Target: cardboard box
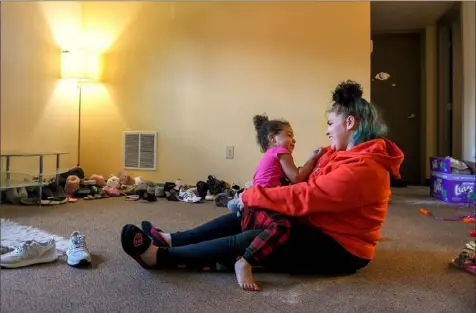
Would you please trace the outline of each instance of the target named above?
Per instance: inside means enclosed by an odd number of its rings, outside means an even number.
[[[476,192],[476,175],[460,174],[451,174],[439,171],[432,171],[430,181],[430,195],[436,198],[449,203],[468,203],[470,199],[468,198],[470,193]],[[439,169],[445,170],[444,166]],[[451,168],[449,168],[450,172]]]

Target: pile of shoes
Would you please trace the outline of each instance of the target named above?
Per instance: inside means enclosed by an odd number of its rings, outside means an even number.
[[[238,184],[234,183],[232,183],[231,187],[224,190],[223,192],[216,195],[214,200],[217,207],[227,207],[229,201],[233,199],[237,199],[239,194],[244,191]]]
[[[156,189],[156,194],[158,194],[158,197],[163,197],[170,201],[180,201],[188,203],[200,203],[203,198],[201,197],[197,187],[184,184],[181,179],[178,179],[174,182],[167,182],[164,184],[159,185]]]
[[[215,201],[217,206],[226,207],[227,199],[232,199],[235,194],[242,189],[235,183],[230,184],[224,181],[219,179],[212,175],[209,175],[206,182],[202,181],[197,182],[196,186],[199,196],[208,201]]]
[[[52,205],[57,205],[64,204],[68,202],[67,197],[63,189],[59,184],[52,180],[46,185],[42,188],[42,193],[40,197],[38,194],[39,191],[37,187],[28,187],[10,188],[7,190],[2,192],[2,204],[4,199],[6,203],[18,205],[38,205],[39,201],[43,206]]]

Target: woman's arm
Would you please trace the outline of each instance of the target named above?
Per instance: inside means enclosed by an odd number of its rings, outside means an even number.
[[[389,188],[381,188],[388,179],[388,172],[376,169],[370,166],[363,160],[349,164],[342,165],[327,175],[321,175],[309,181],[293,185],[273,188],[263,188],[259,186],[254,186],[243,193],[242,198],[243,204],[249,207],[262,208],[268,209],[289,216],[302,216],[314,213],[323,212],[334,212],[354,209],[363,206],[365,201],[372,199],[379,201],[389,195]]]

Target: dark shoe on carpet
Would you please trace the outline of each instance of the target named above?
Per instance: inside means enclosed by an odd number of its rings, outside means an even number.
[[[166,196],[166,199],[169,201],[173,201],[178,202],[179,200],[175,191],[173,189],[167,192],[165,192]]]
[[[229,201],[229,197],[227,193],[221,193],[217,195],[216,195],[215,199],[215,203],[217,207],[227,207],[227,205]]]
[[[159,228],[153,226],[150,221],[142,221],[141,223],[141,227],[145,234],[152,238],[154,245],[158,246],[159,247],[170,247],[167,242],[160,233],[163,231]]]
[[[140,256],[147,251],[147,249],[151,246],[152,242],[151,238],[148,236],[140,229],[134,225],[130,224],[126,224],[122,229],[121,236],[121,241],[122,247],[124,251],[138,262],[143,268],[149,269],[150,267],[144,263]]]

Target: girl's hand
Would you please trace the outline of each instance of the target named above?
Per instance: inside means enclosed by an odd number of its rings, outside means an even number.
[[[320,146],[322,147],[320,147],[312,152],[311,157],[311,159],[317,160],[318,159],[325,153],[325,151],[324,147]]]
[[[245,207],[245,205],[242,199],[243,192],[239,194],[238,201],[237,203],[239,211],[242,211]]]

